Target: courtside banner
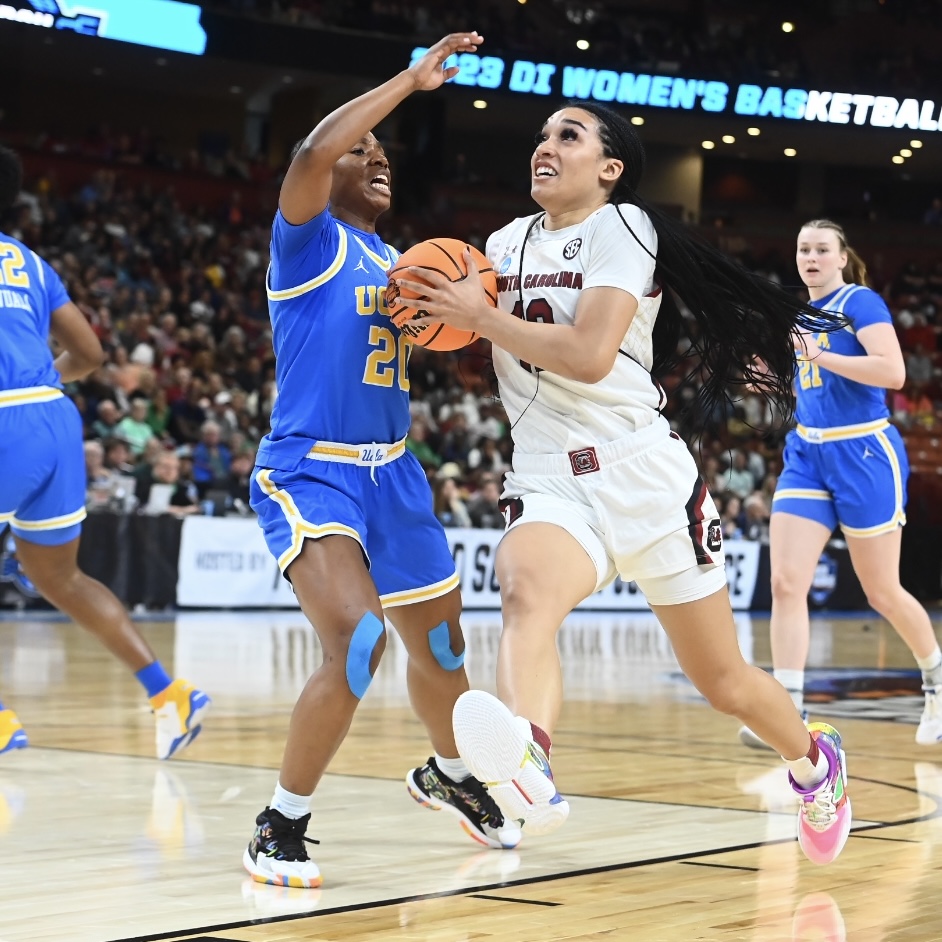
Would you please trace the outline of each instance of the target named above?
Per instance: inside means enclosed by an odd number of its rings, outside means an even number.
[[[217,608],[297,608],[297,603],[289,584],[282,576],[264,541],[261,530],[254,518],[188,517],[183,524],[180,549],[177,603],[180,607]],[[503,530],[457,529],[445,530],[461,581],[463,605],[470,610],[495,610],[500,608],[499,588],[494,573],[495,552]],[[751,605],[758,571],[760,544],[748,541],[726,541],[724,547],[732,608],[746,611]],[[635,585],[617,581],[590,597],[578,608],[582,611],[616,611],[647,610],[648,606]]]

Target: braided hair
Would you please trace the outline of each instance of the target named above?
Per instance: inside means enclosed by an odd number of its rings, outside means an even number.
[[[653,332],[654,374],[664,375],[693,354],[700,360],[698,366],[683,379],[686,384],[698,375],[703,381],[690,405],[695,414],[706,417],[729,398],[729,386],[751,386],[765,397],[785,422],[791,419],[794,409],[793,379],[795,365],[794,340],[800,328],[811,327],[816,331],[840,329],[844,319],[811,307],[771,281],[750,272],[661,211],[647,204],[637,193],[645,165],[645,150],[630,123],[619,113],[593,102],[570,100],[565,106],[584,110],[595,117],[604,156],[621,161],[625,168],[609,195],[609,202],[634,204],[649,217],[658,237],[655,279],[666,290]],[[689,349],[681,353],[679,343],[686,330],[683,316],[671,297],[672,291],[688,309],[696,326]],[[643,250],[650,254],[619,211],[622,221]]]

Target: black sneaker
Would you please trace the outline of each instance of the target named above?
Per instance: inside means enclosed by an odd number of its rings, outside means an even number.
[[[472,776],[459,783],[452,780],[439,769],[433,756],[423,767],[411,770],[406,777],[406,784],[410,794],[417,802],[433,810],[447,810],[457,816],[464,831],[474,840],[491,848],[508,849],[516,847],[522,838],[521,829],[514,823],[506,823],[499,808],[482,783]]]
[[[318,867],[309,857],[303,843],[319,843],[304,836],[311,817],[310,813],[298,819],[287,818],[275,809],[267,808],[256,817],[256,830],[243,856],[244,867],[256,882],[298,888],[314,888],[321,885],[322,877]]]

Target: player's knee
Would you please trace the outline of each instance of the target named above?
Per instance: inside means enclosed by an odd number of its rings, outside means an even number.
[[[429,647],[434,658],[438,665],[448,672],[455,671],[463,667],[465,656],[465,649],[464,640],[457,627],[453,638],[447,621],[443,621],[428,632]]]
[[[348,687],[355,697],[362,699],[366,692],[372,679],[371,665],[377,665],[385,649],[386,639],[384,622],[371,612],[366,612],[356,625],[350,637],[347,649],[345,670]]]
[[[540,587],[537,579],[527,573],[516,573],[512,577],[504,579],[501,584],[501,605],[506,621],[516,621],[521,616],[538,612],[545,608],[547,600],[546,590]]]
[[[784,601],[796,599],[804,599],[810,589],[810,585],[800,578],[795,570],[788,567],[780,567],[773,572],[771,578],[771,588],[773,599]]]
[[[882,616],[894,612],[899,605],[902,593],[901,585],[892,585],[879,584],[874,586],[863,586],[868,605]]]
[[[731,716],[742,716],[747,706],[745,689],[731,678],[712,679],[703,686],[698,688],[713,709],[720,713]]]

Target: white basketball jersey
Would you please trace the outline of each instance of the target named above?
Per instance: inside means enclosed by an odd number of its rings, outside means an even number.
[[[651,254],[645,251],[619,217],[615,206],[608,203],[577,225],[554,231],[544,230],[540,221],[531,230],[524,248],[524,237],[535,216],[517,219],[489,237],[486,253],[498,275],[499,307],[529,321],[573,324],[581,291],[601,286],[621,288],[638,300],[638,309],[622,342],[611,372],[598,383],[590,384],[569,379],[520,361],[495,345],[493,355],[502,400],[511,424],[515,450],[523,454],[555,454],[614,441],[659,421],[665,395],[650,373],[653,361],[652,331],[660,304],[660,290],[653,281],[658,238],[649,217],[631,203],[618,206],[636,236]]]

